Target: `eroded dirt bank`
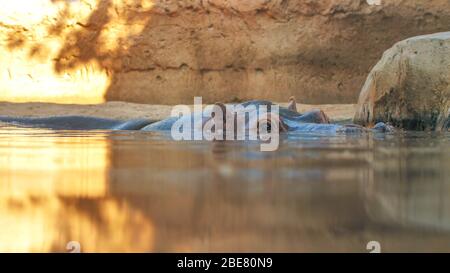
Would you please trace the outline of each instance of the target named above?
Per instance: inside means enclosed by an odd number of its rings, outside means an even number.
[[[159,104],[192,103],[193,96],[202,96],[205,102],[246,100],[255,98],[285,101],[294,94],[300,102],[309,104],[328,103],[355,103],[362,86],[371,68],[380,58],[383,52],[396,42],[408,37],[447,30],[450,23],[450,3],[446,0],[381,0],[381,5],[369,5],[377,1],[355,0],[185,0],[181,1],[153,0],[37,0],[33,1],[8,1],[0,12],[0,100],[18,102],[36,101],[85,104],[116,100],[142,103]]]

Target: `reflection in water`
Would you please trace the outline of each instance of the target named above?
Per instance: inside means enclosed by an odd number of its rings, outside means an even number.
[[[450,251],[450,179],[448,167],[450,147],[450,136],[444,135],[409,134],[381,138],[371,135],[352,137],[329,137],[317,135],[290,135],[281,140],[280,150],[273,153],[260,153],[258,143],[228,142],[173,142],[158,134],[139,132],[59,132],[0,127],[0,251],[24,251],[51,252],[64,251],[68,241],[80,241],[82,251],[94,252],[101,251],[161,252],[182,251],[345,251],[366,252],[366,243],[375,240],[381,243],[383,251]]]
[[[370,187],[366,187],[368,195],[368,208],[373,217],[384,224],[395,223],[408,227],[412,226],[450,232],[450,171],[449,167],[450,157],[450,144],[447,139],[429,138],[425,143],[423,138],[416,138],[412,137],[408,139],[401,139],[406,143],[398,144],[394,147],[382,147],[376,150],[373,167],[374,174]]]
[[[105,135],[93,135],[87,136],[70,134],[56,135],[49,131],[14,130],[0,136],[0,251],[46,251],[62,251],[70,240],[82,242],[83,251],[125,251],[129,250],[144,251],[150,246],[153,238],[152,224],[138,211],[134,211],[125,203],[108,197],[108,173],[110,166],[109,143]]]

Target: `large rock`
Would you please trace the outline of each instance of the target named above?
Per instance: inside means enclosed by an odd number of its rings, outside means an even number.
[[[0,100],[13,101],[39,101],[73,103],[95,103],[107,100],[123,100],[142,103],[192,103],[194,95],[203,96],[203,102],[242,100],[257,98],[284,101],[294,94],[302,103],[354,103],[371,67],[378,61],[382,52],[400,39],[422,34],[446,30],[450,24],[450,2],[445,0],[245,0],[34,0],[30,1],[2,1],[0,12]]]
[[[383,57],[370,73],[360,95],[356,114],[354,119],[355,123],[368,126],[380,121],[389,122],[396,126],[411,130],[440,130],[445,126],[450,105],[450,31],[436,34],[414,37],[400,42],[384,53]]]

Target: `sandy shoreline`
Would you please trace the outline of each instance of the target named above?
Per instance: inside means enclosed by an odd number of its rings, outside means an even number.
[[[35,117],[60,116],[65,115],[77,115],[97,117],[117,119],[125,120],[139,118],[147,118],[156,120],[160,120],[170,116],[172,106],[168,105],[160,105],[140,104],[124,102],[108,102],[101,104],[88,105],[70,104],[40,103],[20,103],[0,102],[0,116]],[[298,104],[297,108],[301,113],[313,109],[322,109],[333,120],[342,120],[353,118],[355,104],[342,104],[312,105]],[[279,103],[285,107],[286,103]]]

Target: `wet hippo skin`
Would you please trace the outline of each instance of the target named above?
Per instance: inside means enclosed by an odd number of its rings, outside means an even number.
[[[126,121],[82,116],[59,116],[40,118],[16,117],[10,117],[0,116],[0,121],[20,126],[26,126],[36,128],[44,128],[58,130],[132,130],[155,131],[170,131],[174,123],[181,118],[194,118],[194,113],[190,116],[178,117],[171,117],[158,121],[146,119],[138,119]],[[279,119],[281,131],[290,132],[298,132],[353,133],[368,130],[361,126],[351,124],[347,125],[337,124],[331,124],[329,119],[323,111],[319,110],[314,110],[304,113],[298,113],[291,98],[290,107],[279,107]],[[240,105],[244,107],[253,106],[259,111],[259,106],[266,106],[270,109],[273,103],[269,101],[256,100],[245,102]],[[377,123],[371,130],[382,132],[392,131],[393,128],[383,123]],[[202,112],[202,119],[206,115]]]

